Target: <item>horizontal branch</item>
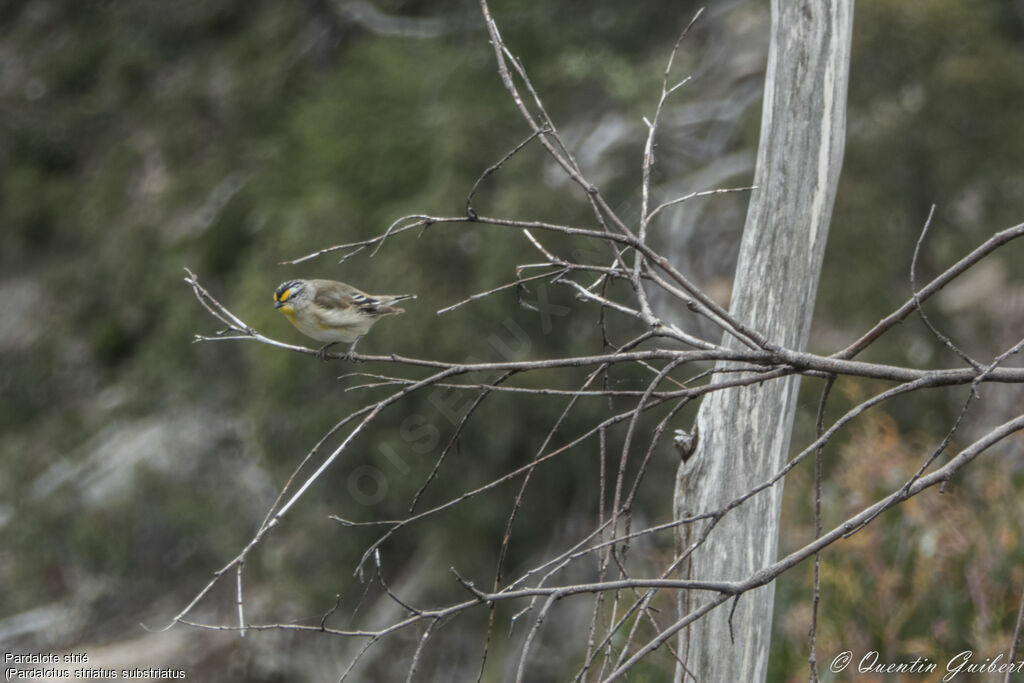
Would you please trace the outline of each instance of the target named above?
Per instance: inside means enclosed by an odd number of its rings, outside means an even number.
[[[353,630],[330,628],[321,623],[316,626],[290,623],[266,624],[245,624],[244,630],[291,630],[321,632],[338,636],[376,638],[382,637],[423,620],[444,618],[475,606],[534,597],[553,597],[558,599],[581,594],[648,588],[725,592],[731,590],[732,582],[676,580],[662,579],[623,579],[618,580],[552,587],[527,588],[494,592],[479,592],[471,582],[461,581],[462,585],[474,595],[473,599],[434,609],[419,609],[405,619],[378,630],[357,629]],[[230,631],[243,630],[238,626],[204,624],[181,619],[180,623],[209,630]]]
[[[982,375],[985,382],[1008,383],[1024,383],[1024,367],[997,368],[989,373],[971,368],[918,369],[892,365],[847,360],[784,349],[775,352],[726,349],[685,351],[664,349],[653,350],[603,354],[528,361],[511,361],[468,363],[451,362],[403,356],[397,354],[377,355],[353,354],[351,359],[361,362],[381,362],[431,368],[452,370],[454,375],[484,372],[541,370],[657,360],[693,362],[732,361],[757,366],[752,372],[788,366],[797,374],[836,375],[901,382],[925,380],[921,388],[929,388],[969,384]],[[227,339],[250,339],[315,356],[318,350],[277,342],[257,334],[252,336],[202,337],[203,341],[217,341]],[[326,353],[326,358],[347,359],[344,353]]]
[[[677,362],[700,362],[731,361],[769,368],[788,366],[798,373],[842,375],[901,382],[926,380],[924,386],[935,387],[971,383],[981,377],[987,382],[1024,383],[1024,368],[999,368],[979,370],[973,368],[919,369],[849,360],[833,356],[823,356],[781,348],[758,350],[741,350],[718,347],[706,350],[679,350],[661,349],[610,353],[541,360],[463,363],[409,357],[396,354],[381,356],[357,354],[351,356],[352,360],[370,362],[386,362],[448,371],[450,376],[479,372],[514,371],[518,372],[658,360]],[[199,285],[198,280],[189,272],[188,282],[203,305],[216,317],[227,324],[235,334],[211,336],[196,335],[196,341],[251,340],[317,357],[319,350],[284,343],[265,336],[233,314]],[[326,358],[343,359],[351,357],[338,353],[327,353]]]

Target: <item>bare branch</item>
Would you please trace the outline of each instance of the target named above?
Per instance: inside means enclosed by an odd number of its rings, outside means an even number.
[[[485,179],[497,171],[510,159],[538,136],[548,132],[548,129],[541,128],[533,132],[496,163],[485,170],[473,185],[466,198],[466,214],[471,220],[477,215],[472,206],[472,200],[479,187]]]
[[[1015,624],[1014,631],[1008,652],[1007,661],[1011,663],[1016,661],[1016,655],[1022,631],[1022,627],[1024,627],[1024,592],[1022,592],[1021,603],[1018,612]],[[1011,670],[1008,669],[1004,678],[1004,683],[1009,683]]]
[[[683,203],[692,199],[730,193],[751,191],[758,190],[757,186],[743,186],[745,187],[727,188],[721,188],[703,191],[692,192],[684,196],[671,200],[666,201],[660,204],[647,215],[648,222],[652,221],[654,217],[664,209]]]
[[[924,301],[939,291],[967,270],[1000,247],[1024,234],[1024,223],[998,232],[970,253],[948,268],[923,288],[913,297],[891,314],[881,320],[870,330],[855,342],[832,356],[839,359],[853,358],[879,337],[908,316]]]
[[[913,253],[910,269],[910,281],[912,296],[919,315],[930,332],[941,342],[969,365],[978,371],[982,368],[981,364],[971,358],[933,325],[921,306],[920,300],[918,296],[916,280],[916,269],[921,248],[934,216],[935,207],[933,203],[923,227]]]
[[[815,553],[814,557],[812,611],[811,622],[809,633],[810,642],[808,659],[809,667],[809,683],[817,683],[818,679],[816,646],[818,613],[820,598],[820,553]],[[823,530],[821,511],[821,492],[823,472],[823,457],[824,441],[816,449],[814,500],[815,538],[820,537]],[[816,437],[820,440],[823,436],[825,410],[830,392],[834,384],[835,378],[831,376],[826,379],[821,394],[816,421]]]

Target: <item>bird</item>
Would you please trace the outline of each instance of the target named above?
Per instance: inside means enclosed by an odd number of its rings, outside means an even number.
[[[683,461],[686,462],[695,452],[698,444],[699,434],[697,425],[695,424],[691,433],[683,429],[676,429],[674,433],[674,443]]]
[[[317,357],[322,361],[326,360],[327,349],[338,342],[351,344],[345,359],[352,360],[357,341],[382,317],[404,313],[404,309],[392,305],[399,301],[416,298],[413,294],[391,295],[371,295],[343,282],[324,279],[295,279],[286,281],[279,285],[274,292],[274,307],[285,315],[291,324],[304,334],[320,342],[327,342],[317,352]]]

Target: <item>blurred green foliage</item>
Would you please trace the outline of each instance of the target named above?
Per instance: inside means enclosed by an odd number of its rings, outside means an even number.
[[[230,309],[270,337],[307,344],[270,306],[273,287],[292,276],[339,277],[366,289],[419,293],[405,315],[382,323],[360,349],[457,360],[500,357],[494,338],[532,358],[601,349],[594,311],[553,288],[523,292],[572,309],[548,325],[507,291],[440,317],[435,310],[513,278],[515,265],[536,258],[514,230],[441,226],[391,239],[373,259],[364,253],[338,266],[334,254],[294,267],[280,263],[318,249],[381,234],[394,219],[414,211],[459,215],[475,178],[527,135],[499,80],[473,2],[384,2],[379,9],[409,17],[449,17],[452,31],[427,40],[374,35],[324,2],[64,2],[11,2],[0,10],[4,63],[0,76],[0,285],[8,303],[0,364],[2,495],[6,558],[0,564],[0,580],[19,589],[0,595],[0,616],[59,601],[83,606],[82,634],[102,628],[106,638],[168,617],[249,538],[280,486],[322,435],[376,389],[345,390],[362,380],[341,373],[386,372],[388,367],[348,367],[245,342],[190,344],[191,336],[218,328],[182,281],[186,265]],[[1001,2],[861,0],[857,6],[848,149],[818,304],[817,325],[829,340],[850,338],[908,296],[907,271],[916,236],[932,202],[940,206],[921,264],[921,281],[995,230],[1021,220],[1024,84],[1021,18]],[[935,501],[916,503],[831,552],[824,576],[820,652],[856,641],[888,653],[935,652],[1006,636],[1011,586],[1020,589],[1019,519],[1011,524],[1020,475],[1006,476],[997,463],[979,466],[958,497],[968,511],[995,499],[982,522],[946,503],[933,513],[976,528],[961,554],[935,555],[953,542],[920,511]],[[433,465],[472,395],[438,391],[416,394],[383,415],[294,510],[281,532],[246,565],[252,590],[273,596],[252,618],[285,621],[323,614],[339,592],[350,606],[364,590],[349,573],[376,530],[338,528],[327,514],[358,520],[400,518]],[[507,41],[523,59],[556,122],[587,121],[613,110],[636,122],[634,146],[601,159],[614,172],[604,187],[614,207],[635,201],[643,115],[652,111],[666,53],[696,5],[658,1],[545,3],[510,0],[493,6]],[[566,402],[502,395],[489,398],[448,459],[420,507],[445,501],[531,459]],[[582,446],[535,475],[517,519],[506,577],[535,564],[537,555],[580,532],[597,507],[599,469],[594,448]],[[456,509],[429,526],[402,531],[384,549],[390,571],[439,575],[455,556],[464,574],[487,582],[518,483],[502,486],[468,518]],[[580,193],[547,177],[544,156],[531,146],[482,186],[475,202],[482,213],[591,224]],[[802,574],[780,581],[772,680],[804,675],[807,588]],[[849,449],[876,450],[878,419],[850,438],[827,491],[827,515],[840,515],[852,490],[864,501],[880,494]],[[949,425],[948,396],[892,407],[894,417],[917,419],[912,436],[889,445],[912,470],[910,446]],[[154,467],[105,429],[175,419],[164,449],[177,459]],[[895,334],[870,352],[895,363],[949,364],[953,360],[919,329]],[[657,522],[668,516],[674,459],[659,451],[638,504],[637,517]],[[368,463],[384,475],[387,495],[369,508],[352,500],[352,473]],[[787,490],[794,538],[807,538],[807,473],[800,469]],[[956,327],[980,353],[995,349],[978,331],[983,310],[955,318],[938,309],[936,322]],[[96,500],[85,484],[104,461],[133,482]],[[606,402],[589,400],[576,409],[563,434],[573,434],[609,410]],[[948,577],[962,574],[989,596],[983,624],[972,594],[948,591]],[[912,597],[900,619],[862,609],[865,602]],[[483,622],[476,615],[463,627],[472,651]],[[642,387],[639,375],[615,376],[622,388]],[[740,143],[756,143],[756,114]],[[653,664],[637,680],[665,680]],[[567,251],[580,246],[551,238],[549,246]],[[906,537],[938,533],[931,546]],[[682,70],[697,60],[684,49]],[[802,401],[813,411],[809,381]]]

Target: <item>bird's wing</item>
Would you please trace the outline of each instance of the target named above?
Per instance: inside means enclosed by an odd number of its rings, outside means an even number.
[[[357,309],[364,313],[374,315],[386,315],[396,311],[380,299],[367,294],[353,287],[340,283],[333,283],[329,286],[320,286],[314,299],[314,303],[331,310],[340,312]]]

